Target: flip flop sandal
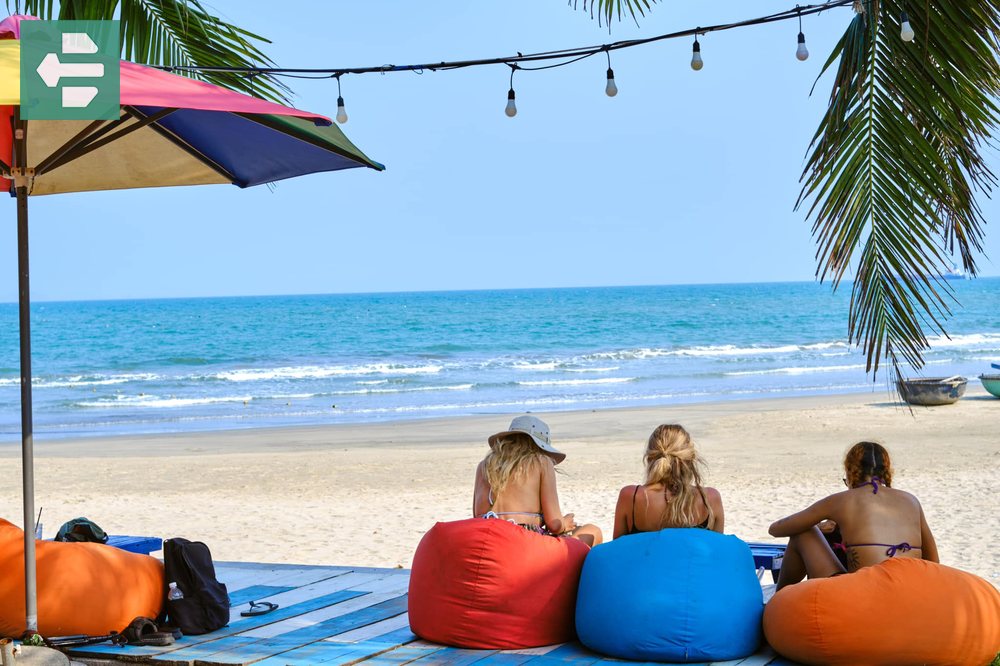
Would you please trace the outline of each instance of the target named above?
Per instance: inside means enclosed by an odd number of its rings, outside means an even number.
[[[259,602],[249,601],[250,608],[241,612],[240,615],[244,617],[250,617],[264,615],[273,611],[280,607],[279,605],[271,602]]]
[[[161,624],[158,627],[160,632],[172,634],[175,640],[178,640],[183,637],[183,631],[178,627]]]
[[[175,640],[173,633],[160,631],[156,624],[149,618],[140,616],[135,618],[122,633],[130,645],[164,646],[173,644]]]

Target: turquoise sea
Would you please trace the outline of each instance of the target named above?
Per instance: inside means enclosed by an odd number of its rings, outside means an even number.
[[[32,308],[35,431],[38,439],[47,438],[363,422],[488,413],[567,410],[863,391],[885,391],[885,382],[865,376],[863,356],[846,344],[848,285],[837,294],[817,283],[624,287],[39,303]],[[924,376],[964,374],[972,379],[1000,359],[1000,278],[952,282],[960,303],[948,325],[951,338],[934,337]],[[13,442],[20,438],[17,305],[0,303],[0,441]]]

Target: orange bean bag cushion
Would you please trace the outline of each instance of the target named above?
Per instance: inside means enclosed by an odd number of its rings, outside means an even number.
[[[912,664],[983,666],[990,663],[1000,649],[1000,591],[979,577],[950,567],[914,558],[895,558],[850,574],[828,578],[808,580],[782,589],[766,604],[763,619],[765,636],[772,647],[783,656],[801,663],[864,666]]]
[[[38,628],[43,636],[83,635],[103,635],[113,631],[121,631],[137,616],[156,618],[161,611],[165,586],[162,562],[152,557],[128,552],[104,544],[36,541]],[[19,637],[26,629],[25,618],[24,553],[23,530],[0,518],[0,636]]]
[[[583,563],[590,547],[576,539],[545,536],[529,531],[503,520],[474,518],[455,522],[437,523],[422,539],[415,554],[410,578],[408,602],[410,627],[415,634],[429,641],[466,648],[511,649],[534,647],[569,641],[575,638],[575,611],[577,588]]]

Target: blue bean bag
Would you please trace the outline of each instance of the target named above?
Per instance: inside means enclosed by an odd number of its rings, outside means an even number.
[[[615,657],[639,661],[696,662],[734,660],[754,654],[761,642],[763,599],[749,546],[736,537],[697,528],[682,528],[630,535],[593,548],[584,563],[577,600],[576,627],[580,641],[592,650]]]

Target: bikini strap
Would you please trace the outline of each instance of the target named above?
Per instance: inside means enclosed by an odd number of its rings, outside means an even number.
[[[906,552],[911,550],[914,548],[906,542],[902,542],[902,543],[890,546],[886,551],[886,555],[893,558],[897,551]]]
[[[852,547],[862,547],[866,546],[873,547],[887,547],[886,556],[891,558],[898,552],[907,552],[911,550],[921,550],[921,548],[912,546],[906,542],[902,542],[898,544],[870,543],[846,544],[843,547],[846,553],[846,549]]]
[[[540,519],[544,526],[544,515],[541,513],[518,511],[499,512],[493,511],[496,501],[492,494],[492,490],[491,486],[488,490],[489,511],[482,516],[485,518],[500,518],[504,516],[515,515],[534,516]],[[504,519],[513,522],[511,519]]]
[[[867,483],[872,485],[873,489],[873,494],[877,494],[879,488],[878,484],[882,481],[880,477],[874,476],[873,475]]]
[[[641,486],[637,484],[634,489],[632,501],[632,523],[629,532],[635,531],[635,527],[636,523],[635,518],[635,502],[637,493],[640,487]]]
[[[707,500],[707,498],[702,487],[700,485],[695,487],[697,487],[702,500],[707,512],[708,516],[706,520],[707,522],[706,528],[711,530],[714,526],[714,519],[715,521],[714,513]]]

